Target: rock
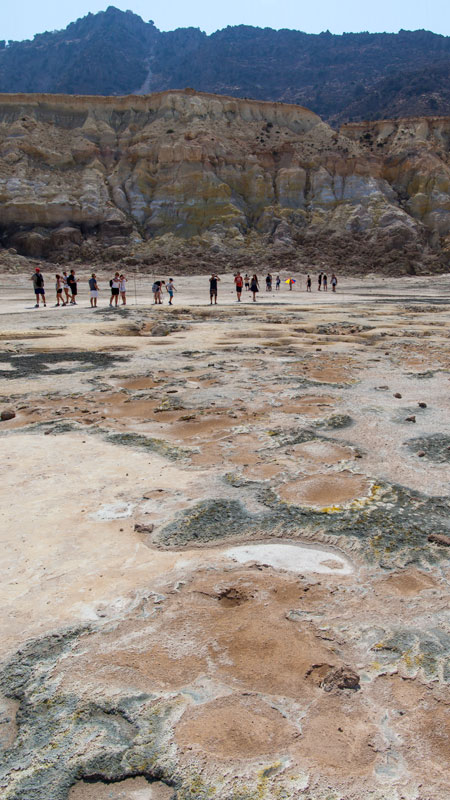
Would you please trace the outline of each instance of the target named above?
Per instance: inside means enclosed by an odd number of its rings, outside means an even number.
[[[349,689],[356,690],[360,688],[360,682],[359,675],[349,667],[345,666],[337,669],[334,669],[328,673],[322,681],[321,686],[326,692],[330,692],[335,689],[343,690],[344,689]]]
[[[416,422],[416,417],[413,415],[411,415],[407,417],[406,416],[405,421],[406,421],[414,423]]]
[[[194,272],[231,263],[245,253],[249,270],[264,257],[275,270],[281,254],[287,270],[298,261],[299,248],[307,262],[325,259],[330,267],[342,252],[349,271],[381,268],[390,274],[443,265],[447,256],[443,242],[450,233],[449,190],[441,147],[450,128],[447,118],[346,125],[338,133],[313,112],[299,106],[175,90],[151,95],[107,98],[21,95],[20,120],[16,119],[18,102],[12,95],[2,101],[5,149],[0,153],[1,221],[5,247],[35,258],[79,258],[109,262],[125,259],[129,266],[153,261],[165,267],[183,264]],[[375,158],[366,144],[381,135],[384,145]],[[392,125],[392,136],[384,137],[385,124]],[[189,251],[190,265],[179,256]],[[255,148],[255,134],[259,133],[259,145]],[[194,238],[198,252],[191,251]],[[409,154],[414,144],[414,160]]]
[[[395,393],[394,394],[393,396],[398,399],[401,399],[402,397],[401,393],[397,393],[399,392]]]
[[[151,331],[151,335],[154,336],[166,336],[170,334],[172,329],[168,326],[163,323],[156,323],[153,327]]]
[[[442,546],[450,547],[450,537],[443,534],[430,534],[428,537],[428,541]]]
[[[417,453],[417,455],[420,459],[421,458],[425,456],[426,455],[425,451],[421,450]]]
[[[425,408],[427,407],[427,403],[423,402],[419,402],[418,404],[420,408]]]
[[[139,533],[146,534],[151,534],[154,530],[154,526],[152,523],[145,525],[137,523],[134,526],[134,531]]]
[[[4,409],[0,414],[0,420],[3,421],[7,421],[12,419],[15,418],[16,414],[15,410],[9,409]]]

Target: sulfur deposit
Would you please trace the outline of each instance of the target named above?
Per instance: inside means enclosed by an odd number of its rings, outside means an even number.
[[[17,255],[56,262],[102,264],[127,259],[128,265],[144,267],[163,263],[190,273],[205,271],[213,265],[253,267],[264,263],[302,269],[312,264],[358,272],[375,271],[396,274],[442,271],[448,264],[450,241],[450,118],[423,118],[349,124],[336,131],[312,112],[299,106],[224,97],[185,90],[143,96],[93,97],[55,95],[0,95],[0,260],[6,268],[17,269]]]

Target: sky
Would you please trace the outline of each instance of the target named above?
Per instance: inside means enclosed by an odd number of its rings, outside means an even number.
[[[369,31],[374,32],[396,32],[402,28],[408,30],[424,29],[450,36],[450,0],[379,0],[372,2],[357,0],[252,0],[228,0],[224,3],[208,0],[167,0],[163,3],[156,3],[149,0],[111,0],[104,2],[97,0],[17,0],[0,0],[0,39],[11,40],[20,40],[33,37],[35,33],[60,29],[80,17],[103,10],[112,5],[123,10],[132,10],[146,21],[152,19],[160,30],[168,30],[189,26],[198,27],[209,33],[230,25],[245,24],[263,27],[298,29],[308,33],[319,33],[328,29],[333,33]]]

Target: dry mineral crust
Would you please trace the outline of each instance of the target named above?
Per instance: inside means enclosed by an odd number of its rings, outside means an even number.
[[[143,96],[103,97],[25,94],[0,95],[0,226],[2,265],[14,268],[16,254],[59,262],[112,262],[121,259],[143,266],[164,262],[182,270],[200,272],[214,265],[258,264],[263,255],[267,262],[301,266],[326,260],[330,267],[366,272],[372,270],[401,274],[444,269],[449,260],[450,228],[449,118],[418,118],[347,124],[337,132],[314,113],[299,106],[232,98],[183,90]]]

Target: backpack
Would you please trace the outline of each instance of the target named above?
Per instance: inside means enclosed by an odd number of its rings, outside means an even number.
[[[113,280],[111,279],[109,282],[109,285],[112,289],[113,284]]]

